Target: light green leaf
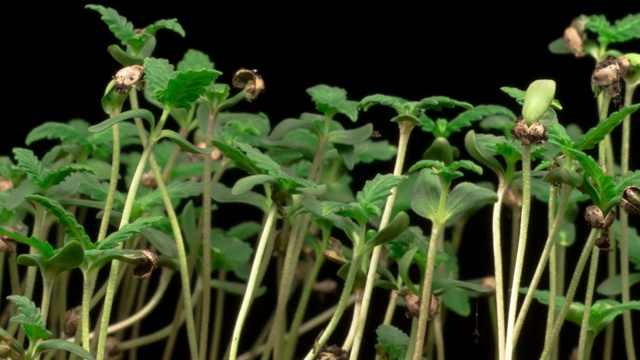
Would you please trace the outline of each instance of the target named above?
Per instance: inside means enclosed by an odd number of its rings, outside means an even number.
[[[134,25],[123,16],[119,15],[117,11],[112,8],[105,7],[100,5],[88,4],[84,8],[96,11],[101,15],[101,19],[107,24],[110,30],[118,40],[120,40],[122,45],[127,45],[129,40],[135,36]]]
[[[11,295],[6,297],[16,305],[17,309],[18,307],[19,314],[12,317],[9,321],[21,324],[31,344],[43,339],[47,339],[53,335],[52,333],[45,328],[45,325],[39,308],[37,308],[34,302],[23,296],[17,295]]]
[[[158,101],[172,108],[178,108],[189,109],[196,100],[206,91],[206,87],[212,83],[221,73],[215,70],[209,69],[203,69],[201,70],[187,70],[183,72],[178,72],[176,76],[168,80],[166,88],[162,91],[155,90],[154,95]]]
[[[76,355],[83,359],[90,360],[94,360],[95,358],[91,353],[84,349],[81,345],[62,339],[52,339],[48,340],[45,340],[37,344],[36,349],[34,353],[34,358],[37,358],[41,354],[47,351],[56,350],[62,350]]]

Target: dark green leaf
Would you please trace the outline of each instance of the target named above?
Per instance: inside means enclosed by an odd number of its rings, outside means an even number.
[[[549,171],[543,178],[543,180],[552,184],[566,184],[575,188],[579,188],[582,184],[582,176],[576,172],[562,167],[556,167]]]
[[[407,176],[398,176],[391,174],[376,174],[375,179],[366,181],[364,188],[355,195],[358,202],[367,212],[370,216],[379,215],[380,209],[384,204],[391,193],[391,189],[398,186],[403,181],[407,179]]]
[[[470,297],[467,291],[457,288],[451,288],[445,292],[442,296],[442,301],[445,307],[458,315],[463,317],[467,317],[471,314],[471,310]]]
[[[275,178],[273,175],[263,174],[258,174],[256,175],[250,175],[237,180],[231,190],[231,194],[235,196],[242,195],[254,188],[255,186],[265,184],[271,184],[275,183]]]
[[[172,108],[180,108],[189,109],[192,105],[205,91],[207,86],[211,84],[221,73],[215,70],[209,69],[201,70],[187,70],[183,72],[178,72],[176,76],[168,80],[166,88],[161,91],[156,90],[154,94],[157,100],[166,105]]]
[[[298,129],[305,129],[311,131],[313,131],[317,129],[316,125],[318,121],[320,121],[323,119],[312,119],[314,118],[300,119],[289,118],[281,121],[275,126],[269,135],[269,140],[277,140],[281,139],[286,135],[292,131]]]
[[[44,188],[49,188],[52,186],[57,185],[64,181],[68,177],[73,174],[79,173],[79,172],[91,174],[96,174],[93,168],[86,166],[82,164],[75,163],[73,164],[68,164],[55,169],[46,170],[43,175],[42,184]]]
[[[175,239],[164,232],[160,230],[156,229],[152,227],[148,227],[141,230],[141,234],[158,250],[158,252],[168,257],[173,259],[177,259],[179,254],[177,248]],[[188,241],[195,241],[194,237],[191,236],[185,232],[184,238]]]
[[[490,117],[494,118],[499,116],[505,119],[505,121],[509,121],[513,124],[516,120],[516,116],[512,111],[505,107],[496,105],[481,105],[463,112],[448,123],[447,128],[447,135],[452,134],[450,133],[461,131],[463,128],[472,126],[473,122],[481,120]]]
[[[438,176],[428,169],[422,169],[419,173],[414,190],[411,205],[412,210],[422,217],[423,217],[432,221],[440,220],[438,214],[438,205],[440,201],[440,195],[444,190]]]
[[[109,46],[108,46],[107,50],[116,61],[123,67],[131,66],[134,65],[138,65],[142,66],[144,63],[144,57],[134,56],[128,53],[119,46],[114,44]]]
[[[13,150],[14,156],[18,166],[25,172],[34,183],[39,185],[43,183],[43,166],[42,164],[32,150],[19,148],[14,148]]]
[[[431,96],[433,97],[424,98],[420,100],[416,106],[417,109],[420,109],[425,111],[432,110],[440,111],[444,108],[450,108],[461,107],[465,109],[469,110],[473,109],[473,105],[469,103],[456,100],[448,97],[442,96]]]
[[[26,237],[19,233],[13,230],[8,229],[4,226],[0,226],[0,234],[6,237],[27,245],[37,250],[46,258],[50,258],[54,254],[54,250],[51,244],[39,240],[33,237]]]
[[[370,138],[373,130],[373,125],[369,123],[369,124],[355,129],[347,130],[338,130],[329,132],[327,136],[329,142],[332,143],[350,145],[355,145],[363,142]]]
[[[376,330],[377,339],[378,343],[386,353],[388,356],[388,360],[401,360],[405,359],[410,340],[409,336],[407,335],[398,328],[394,326],[385,324],[380,324]]]
[[[390,223],[378,232],[371,238],[367,240],[367,245],[372,246],[376,246],[381,245],[393,240],[399,236],[403,232],[407,229],[410,223],[409,215],[405,212],[399,212],[391,221]]]
[[[74,269],[80,267],[84,259],[84,248],[79,241],[72,240],[68,242],[61,248],[54,251],[54,255],[50,258],[44,261],[43,275],[52,278],[65,271]]]
[[[242,275],[239,271],[246,263],[250,261],[253,253],[253,248],[248,244],[240,240],[223,236],[214,231],[211,235],[211,252],[212,270],[233,270],[238,275]]]
[[[391,96],[380,94],[375,94],[364,97],[358,104],[358,108],[366,111],[370,108],[375,105],[381,105],[393,108],[398,114],[403,114],[403,109],[402,105],[407,102],[405,99],[395,96]]]
[[[462,182],[454,187],[447,199],[445,212],[443,220],[449,222],[453,221],[458,217],[467,215],[487,205],[494,204],[497,200],[497,196],[495,192],[486,188],[467,182]]]
[[[634,265],[636,270],[640,270],[640,235],[636,227],[629,226],[627,229],[627,233],[628,239],[627,244],[627,248],[629,260]],[[621,230],[620,222],[616,221],[614,224],[615,234],[618,245],[618,249],[621,251],[625,251],[620,247],[621,234],[622,228]]]
[[[455,150],[447,139],[447,138],[441,136],[437,136],[428,148],[424,151],[422,155],[422,159],[427,160],[434,160],[443,162],[446,165],[450,165],[454,160],[454,156]]]
[[[145,77],[146,83],[145,88],[156,100],[160,101],[157,96],[163,96],[162,94],[168,87],[169,80],[175,77],[174,66],[170,64],[168,60],[149,57],[145,59],[144,63]]]
[[[505,141],[504,137],[499,137],[488,134],[480,134],[476,135],[474,130],[470,130],[465,137],[465,147],[473,159],[483,164],[492,170],[498,177],[502,177],[505,172],[503,165],[494,157],[496,152],[488,149],[492,147],[486,144],[496,144]]]
[[[307,93],[310,95],[318,110],[327,115],[328,114],[341,113],[345,115],[354,122],[357,120],[358,110],[358,102],[349,100],[347,100],[347,92],[341,88],[321,84],[307,89]]]
[[[252,146],[259,146],[269,133],[270,129],[270,123],[268,117],[262,113],[257,114],[251,113],[232,113],[226,112],[218,115],[217,121],[218,125],[215,130],[214,138],[218,138],[222,137],[226,143],[230,143],[239,142],[248,144]]]
[[[254,166],[262,170],[263,173],[269,174],[277,177],[286,175],[279,164],[256,148],[247,144],[241,143],[237,143],[238,148],[243,151]]]
[[[639,109],[640,109],[640,103],[638,104],[630,105],[625,107],[619,111],[613,113],[604,121],[599,122],[596,126],[590,129],[586,134],[575,140],[574,144],[574,148],[580,150],[589,150],[593,148],[597,145],[622,122],[625,117],[629,116]]]
[[[258,167],[253,163],[245,153],[234,147],[228,145],[223,142],[216,140],[212,140],[213,145],[223,152],[225,156],[232,160],[235,165],[239,168],[251,174],[256,174],[260,172]]]

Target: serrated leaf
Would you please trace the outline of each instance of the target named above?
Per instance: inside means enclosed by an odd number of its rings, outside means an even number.
[[[212,270],[231,270],[236,271],[250,261],[253,253],[253,248],[248,244],[237,239],[222,236],[214,231],[211,235],[211,262]]]
[[[169,60],[149,57],[145,59],[144,64],[145,78],[146,82],[145,89],[156,98],[157,94],[165,91],[168,86],[169,80],[175,77],[174,66],[167,61]]]
[[[359,224],[364,224],[371,217],[360,204],[354,202],[350,203],[343,203],[332,201],[323,201],[321,204],[322,216],[326,217],[332,214],[355,219]]]
[[[35,249],[42,254],[44,258],[49,258],[54,255],[54,250],[52,246],[48,242],[44,242],[37,239],[33,237],[26,237],[19,233],[13,230],[0,226],[0,234],[6,237],[27,245]]]
[[[316,103],[316,108],[324,114],[341,113],[345,115],[354,122],[357,120],[358,108],[358,102],[349,100],[347,100],[347,93],[343,88],[333,87],[323,84],[321,84],[307,89],[307,93],[311,96],[313,102]]]
[[[180,71],[193,70],[210,69],[214,69],[214,63],[210,59],[208,55],[201,51],[193,49],[188,49],[184,55],[182,60],[177,64],[177,70]]]
[[[607,33],[608,42],[614,43],[619,42],[626,42],[630,40],[640,38],[640,12],[635,14],[630,14],[621,19],[615,21],[613,27],[611,27]]]
[[[95,11],[101,14],[101,19],[107,24],[110,30],[118,40],[120,40],[122,45],[127,45],[129,40],[135,36],[134,25],[125,18],[126,17],[120,15],[115,9],[106,7],[100,5],[89,4],[84,7]]]
[[[218,148],[219,150],[223,152],[225,156],[232,160],[235,165],[239,168],[251,174],[256,174],[260,172],[258,168],[245,153],[238,149],[217,140],[212,140],[212,144]]]
[[[201,70],[187,70],[183,72],[178,72],[176,76],[168,80],[166,88],[161,91],[158,89],[154,90],[154,95],[158,101],[172,108],[178,108],[189,109],[196,100],[206,91],[206,87],[212,83],[221,73],[215,70],[209,69]]]
[[[117,246],[119,242],[124,242],[141,233],[141,231],[149,227],[162,220],[164,217],[156,216],[151,217],[141,217],[130,223],[124,225],[119,229],[108,236],[103,240],[98,243],[96,249],[109,249]]]
[[[237,143],[238,148],[243,151],[254,166],[264,171],[262,172],[268,174],[278,177],[286,175],[279,164],[256,148],[250,145],[242,143]]]
[[[219,114],[217,121],[218,125],[214,131],[214,138],[220,137],[224,138],[227,143],[239,142],[248,144],[252,146],[259,146],[269,133],[271,126],[268,117],[263,113],[258,114],[241,112],[237,113],[231,113],[228,112]]]
[[[18,323],[22,325],[25,332],[29,339],[30,343],[34,344],[40,340],[47,339],[53,335],[52,333],[45,328],[45,325],[39,308],[37,308],[34,302],[23,296],[15,295],[11,295],[6,297],[16,305],[17,309],[18,307],[19,314],[11,318],[10,322]]]
[[[43,183],[43,165],[33,151],[28,149],[18,148],[13,148],[13,153],[18,166],[23,169],[23,170],[35,184],[40,185]]]
[[[504,118],[507,121],[515,122],[517,117],[512,111],[505,107],[496,105],[480,105],[463,112],[453,119],[448,122],[446,136],[450,135],[452,133],[461,131],[463,128],[472,126],[473,122],[482,120],[488,117],[495,117],[499,116]]]
[[[381,207],[391,193],[391,189],[398,186],[400,183],[408,178],[407,176],[399,176],[391,174],[376,174],[373,180],[366,181],[363,189],[356,194],[356,200],[367,212],[371,216],[378,215]]]
[[[366,111],[370,108],[375,105],[381,105],[393,108],[398,114],[403,114],[403,104],[407,102],[406,100],[400,97],[380,94],[375,94],[364,97],[358,104],[358,108]]]
[[[56,139],[63,140],[71,138],[77,138],[79,135],[74,127],[64,123],[54,122],[47,122],[31,129],[28,134],[24,144],[29,145],[37,141],[46,139],[49,140]]]
[[[467,110],[473,109],[473,105],[467,102],[460,101],[444,96],[431,96],[433,97],[423,98],[416,104],[416,108],[426,111],[431,110],[441,111],[444,108],[450,108],[461,107]]]
[[[605,120],[600,122],[586,133],[574,141],[574,148],[580,150],[589,150],[593,148],[597,145],[612,131],[628,116],[640,109],[640,104],[634,104],[625,107],[619,111],[613,113]]]
[[[26,199],[37,202],[49,210],[57,219],[60,224],[64,226],[64,231],[70,238],[78,241],[86,247],[89,248],[91,243],[89,236],[87,235],[83,226],[77,222],[74,214],[65,209],[58,201],[38,195],[28,195]]]
[[[49,188],[62,182],[68,177],[73,174],[80,173],[96,174],[92,168],[82,164],[76,164],[71,164],[65,165],[59,168],[45,171],[44,176],[42,180],[42,186],[45,188]]]
[[[388,360],[400,360],[405,359],[410,340],[409,336],[395,326],[384,324],[380,324],[376,330],[377,340],[378,344],[382,347],[388,356]]]

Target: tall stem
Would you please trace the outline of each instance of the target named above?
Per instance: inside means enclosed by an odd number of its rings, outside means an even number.
[[[531,197],[530,193],[531,187],[531,144],[523,144],[522,149],[522,178],[523,188],[522,199],[523,203],[522,207],[520,229],[520,233],[512,283],[509,306],[506,341],[506,352],[505,359],[512,360],[515,349],[514,332],[518,297],[527,240],[529,219],[531,202]]]
[[[373,289],[373,285],[376,278],[376,270],[379,262],[382,246],[377,246],[373,249],[367,274],[367,278],[363,294],[362,304],[358,323],[356,329],[352,351],[349,359],[354,360],[358,359],[359,352],[361,344],[368,311],[371,300],[371,296]],[[409,121],[403,121],[399,123],[399,136],[398,149],[393,174],[397,176],[402,175],[406,152],[411,132],[415,125]],[[397,193],[397,187],[393,187],[387,199],[379,227],[381,229],[388,225],[392,214],[393,207]],[[390,301],[388,307],[395,306],[395,302]]]
[[[236,360],[240,337],[249,308],[254,296],[255,291],[259,284],[257,281],[268,240],[276,219],[277,211],[277,204],[271,204],[267,219],[266,219],[261,236],[259,240],[247,286],[239,312],[238,317],[233,332],[229,360]]]
[[[587,334],[589,331],[589,327],[592,303],[596,277],[600,252],[600,248],[593,246],[592,252],[588,277],[586,293],[583,312],[583,317],[581,323],[578,350],[578,359],[589,359],[589,357],[585,357],[585,348],[587,340]]]
[[[497,342],[498,359],[503,360],[505,355],[505,319],[504,296],[504,287],[502,253],[501,224],[501,214],[504,196],[509,185],[501,176],[497,190],[498,201],[494,204],[492,219],[492,231],[494,262],[494,274],[496,282],[495,298],[496,310]]]

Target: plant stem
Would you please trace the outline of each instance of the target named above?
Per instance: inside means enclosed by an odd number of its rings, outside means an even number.
[[[418,321],[413,356],[413,360],[421,360],[423,346],[427,328],[431,298],[432,283],[435,269],[438,241],[440,235],[444,230],[444,226],[445,222],[438,222],[434,221],[432,227],[427,257],[423,279],[420,307],[420,315]],[[439,210],[444,209],[445,201],[442,200],[443,196],[446,201],[447,191],[443,189]]]
[[[622,285],[622,292],[621,297],[622,303],[630,303],[629,266],[629,253],[628,230],[628,214],[621,210],[619,218],[621,231],[620,232],[619,248],[620,256],[620,270]],[[621,175],[627,174],[629,167],[630,143],[631,132],[630,125],[631,116],[627,115],[623,120],[622,127],[621,166]],[[628,310],[622,313],[623,319],[623,329],[624,333],[626,354],[628,359],[636,359],[634,340],[631,318],[631,314]],[[626,82],[625,90],[624,105],[627,106],[633,103],[633,97],[637,84]]]
[[[600,252],[599,248],[594,246],[591,253],[591,259],[588,277],[586,293],[583,311],[583,315],[580,330],[578,350],[578,359],[589,359],[590,357],[585,353],[585,349],[591,314],[591,310],[596,277]]]
[[[211,346],[209,359],[214,360],[218,359],[220,348],[220,340],[224,316],[225,291],[219,288],[216,293],[215,311],[212,334],[211,339]],[[218,280],[222,282],[226,281],[226,271],[222,269],[218,271],[217,281]]]
[[[566,294],[563,306],[557,315],[551,335],[545,342],[542,354],[540,358],[542,360],[548,359],[552,344],[557,336],[568,312],[576,291],[585,266],[600,231],[596,228],[592,228],[578,261]]]
[[[356,360],[358,357],[369,307],[371,300],[371,296],[373,289],[373,285],[376,278],[376,272],[382,250],[382,246],[378,245],[372,250],[366,282],[364,290],[361,311],[356,329],[353,348],[349,359]],[[402,121],[398,124],[399,128],[399,133],[398,148],[394,168],[393,175],[399,176],[402,175],[409,140],[411,132],[416,125],[409,121]],[[387,199],[378,230],[380,230],[387,226],[391,218],[393,207],[397,194],[397,187],[393,187]],[[390,299],[388,306],[394,308],[396,303]],[[386,312],[390,312],[389,308]]]
[[[523,302],[514,327],[513,336],[513,344],[516,344],[525,318],[532,300],[533,300],[533,294],[541,278],[551,252],[554,248],[555,240],[561,224],[569,202],[569,197],[572,189],[569,185],[563,184],[561,190],[561,198],[555,215],[555,219],[548,235],[545,245],[528,290]]]
[[[347,306],[352,295],[351,293],[355,282],[356,275],[360,265],[363,254],[361,254],[359,249],[354,249],[354,255],[345,280],[343,290],[334,313],[329,323],[319,337],[312,348],[303,359],[306,360],[311,360],[316,358],[316,353],[322,349],[337,326]]]
[[[556,241],[554,236],[549,254],[548,267],[549,265],[549,303],[547,307],[547,320],[546,324],[545,337],[549,336],[553,327],[553,323],[555,315],[555,300],[557,289],[556,277],[557,275],[556,267],[557,263],[556,254]],[[550,194],[548,200],[548,233],[551,234],[553,230],[553,225],[557,216],[556,211],[556,199],[558,191],[558,187],[552,185],[550,188]]]
[[[518,244],[510,297],[507,325],[507,332],[505,345],[506,349],[505,358],[511,360],[515,349],[515,342],[514,331],[519,290],[527,240],[531,200],[531,144],[522,144],[522,180],[523,186],[522,199],[523,203],[521,211],[520,234]]]
[[[249,279],[248,278],[247,289],[243,298],[238,316],[233,332],[229,360],[236,360],[240,337],[249,308],[254,296],[255,290],[258,286],[257,279],[269,237],[275,222],[277,213],[277,204],[272,203],[257,247]]]
[[[504,296],[504,287],[502,253],[501,224],[501,217],[504,195],[506,191],[509,187],[509,183],[506,182],[503,177],[500,177],[497,192],[497,201],[494,205],[492,219],[492,233],[494,261],[494,274],[496,282],[495,299],[496,308],[497,344],[498,359],[503,360],[505,355],[505,319]]]
[[[90,323],[90,310],[91,308],[90,303],[93,292],[95,288],[96,283],[97,275],[94,271],[89,270],[88,272],[84,273],[83,282],[82,309],[82,324],[81,328],[82,336],[82,345],[85,350],[90,351],[90,337],[89,333]]]

